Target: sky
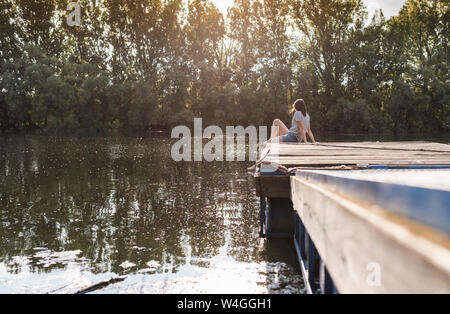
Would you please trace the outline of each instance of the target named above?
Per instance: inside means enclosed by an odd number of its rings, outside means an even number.
[[[397,14],[399,10],[406,0],[363,0],[369,12],[369,16],[372,16],[373,12],[377,9],[382,9],[385,16],[387,18]],[[212,0],[212,1],[220,11],[226,14],[228,8],[234,4],[234,0]]]

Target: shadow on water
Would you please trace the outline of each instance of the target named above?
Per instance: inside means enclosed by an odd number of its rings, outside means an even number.
[[[0,137],[0,273],[0,293],[24,292],[41,293],[50,292],[71,293],[103,280],[125,275],[127,279],[98,292],[185,293],[295,293],[300,279],[294,276],[296,264],[292,259],[293,251],[288,247],[280,251],[277,258],[272,247],[260,250],[258,232],[258,202],[252,180],[245,172],[250,163],[240,162],[173,162],[169,152],[173,141],[165,136],[146,138],[55,138],[28,136],[24,137]]]
[[[276,293],[281,289],[286,290],[291,293],[298,293],[302,294],[306,293],[306,289],[304,285],[299,264],[293,244],[293,240],[283,239],[266,239],[264,244],[265,248],[264,253],[264,257],[269,265],[278,264],[278,267],[267,267],[267,272],[268,274],[266,282],[269,293]]]

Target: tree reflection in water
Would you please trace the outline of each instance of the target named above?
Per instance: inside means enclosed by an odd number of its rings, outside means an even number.
[[[171,139],[163,136],[144,138],[53,138],[34,136],[20,137],[0,137],[0,238],[0,291],[5,292],[25,291],[46,292],[66,284],[72,289],[105,277],[117,275],[132,274],[134,279],[124,285],[136,293],[132,282],[148,280],[136,276],[171,274],[176,282],[178,273],[186,274],[187,266],[194,266],[209,278],[214,278],[215,267],[224,267],[215,259],[220,255],[239,270],[253,264],[254,286],[267,288],[271,284],[265,261],[267,256],[258,245],[258,204],[252,180],[246,173],[247,162],[173,162],[170,156]],[[40,285],[35,282],[35,275],[42,279],[45,274],[58,277],[54,284]],[[199,292],[217,291],[204,284]],[[175,285],[168,292],[179,290],[183,285]],[[284,260],[290,253],[280,253],[279,259]],[[24,282],[17,282],[24,274],[28,274]],[[71,287],[69,277],[76,283]],[[31,287],[28,291],[21,283]],[[76,269],[71,275],[66,272]],[[122,289],[120,285],[114,289]]]

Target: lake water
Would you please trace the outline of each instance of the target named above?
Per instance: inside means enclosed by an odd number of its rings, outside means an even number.
[[[170,155],[170,148],[174,141],[166,136],[154,136],[147,138],[56,138],[33,136],[0,136],[0,293],[73,293],[103,281],[125,275],[124,280],[95,291],[93,293],[303,293],[303,288],[291,241],[282,240],[267,242],[259,240],[259,204],[252,179],[245,170],[253,163],[245,162],[173,162]]]

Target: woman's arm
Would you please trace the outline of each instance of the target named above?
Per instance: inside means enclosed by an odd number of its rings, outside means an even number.
[[[314,143],[316,142],[313,134],[310,128],[308,128],[307,132],[313,143]]]
[[[307,143],[307,139],[304,129],[304,125],[302,121],[297,121],[297,126],[298,124],[299,131],[305,143]]]

